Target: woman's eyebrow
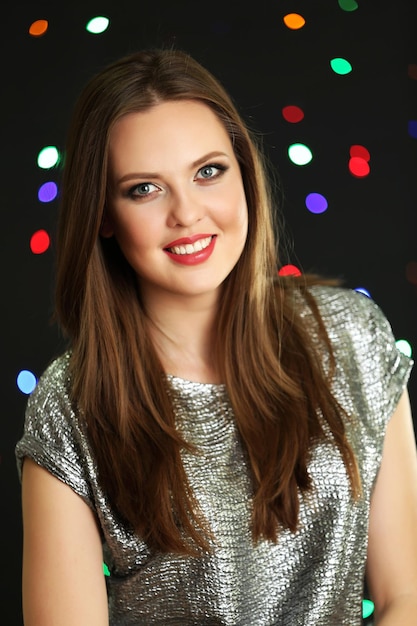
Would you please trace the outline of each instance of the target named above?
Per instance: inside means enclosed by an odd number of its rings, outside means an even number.
[[[133,172],[126,174],[116,181],[116,184],[120,184],[128,181],[140,178],[143,179],[149,178],[154,178],[158,177],[158,172]],[[228,157],[228,154],[220,151],[212,151],[199,158],[195,161],[191,163],[190,168],[194,168],[213,158],[219,157],[220,156],[224,157]]]
[[[207,161],[213,158],[221,156],[227,157],[229,156],[228,154],[221,151],[211,151],[195,161],[191,164],[191,168],[197,167]]]

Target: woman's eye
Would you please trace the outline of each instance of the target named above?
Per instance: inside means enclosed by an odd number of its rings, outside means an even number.
[[[133,187],[128,191],[128,195],[132,197],[145,197],[149,195],[154,191],[158,189],[158,187],[151,183],[141,183]]]
[[[203,166],[199,171],[198,169],[197,178],[208,179],[217,177],[226,170],[225,166],[218,164],[211,164]]]

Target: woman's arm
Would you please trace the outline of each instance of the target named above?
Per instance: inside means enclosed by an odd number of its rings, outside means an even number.
[[[376,625],[381,626],[416,626],[417,622],[417,459],[416,446],[408,394],[405,391],[388,426],[384,446],[382,462],[371,503],[367,573],[367,581],[375,605]]]
[[[102,547],[99,533],[93,513],[85,502],[66,485],[28,458],[24,460],[22,479],[23,538],[23,612],[25,626],[106,626],[108,622],[107,596],[102,563]]]

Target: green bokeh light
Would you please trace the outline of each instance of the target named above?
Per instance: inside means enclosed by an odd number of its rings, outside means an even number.
[[[410,357],[412,356],[412,348],[410,344],[407,340],[403,339],[401,339],[396,341],[396,345],[398,349],[401,352],[407,356]]]
[[[362,611],[363,619],[365,619],[369,617],[373,614],[374,610],[374,604],[371,600],[367,599],[363,599],[362,604]]]
[[[331,67],[335,73],[342,75],[346,75],[352,71],[352,66],[349,61],[343,58],[337,57],[339,58],[333,58],[330,62]]]
[[[58,149],[54,146],[45,146],[39,153],[37,159],[38,166],[43,169],[49,169],[55,166],[59,163],[60,159],[60,155]]]
[[[358,7],[358,3],[354,0],[338,0],[338,3],[341,9],[345,11],[350,12],[355,11]]]
[[[103,32],[108,28],[109,24],[109,18],[102,16],[98,16],[93,18],[87,23],[86,28],[87,31],[93,34],[99,34]]]
[[[289,146],[288,151],[288,155],[290,159],[294,164],[302,166],[308,164],[312,160],[313,156],[311,151],[309,147],[304,144],[300,143],[294,143]]]

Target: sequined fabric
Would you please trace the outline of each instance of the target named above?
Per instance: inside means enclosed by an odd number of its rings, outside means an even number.
[[[225,386],[190,382],[170,376],[169,380],[179,428],[198,446],[199,454],[184,453],[183,460],[191,485],[216,538],[212,553],[196,559],[153,553],[143,541],[125,528],[112,510],[98,481],[94,459],[68,399],[68,353],[59,358],[48,368],[28,402],[24,433],[16,448],[19,474],[23,457],[29,456],[67,484],[84,499],[97,515],[102,534],[104,559],[112,575],[107,579],[111,625],[129,625],[356,626],[361,625],[361,604],[366,553],[369,501],[380,463],[386,425],[406,384],[412,363],[397,350],[388,322],[373,301],[360,294],[339,288],[315,287],[313,291],[335,350],[338,365],[333,391],[354,421],[347,424],[348,436],[358,460],[365,495],[359,503],[352,502],[347,475],[338,452],[330,442],[324,442],[314,448],[309,469],[314,481],[314,491],[301,502],[300,528],[295,534],[282,529],[276,546],[267,540],[253,546],[250,533],[251,489],[244,452],[238,438]],[[306,324],[311,322],[311,312],[305,307]]]

